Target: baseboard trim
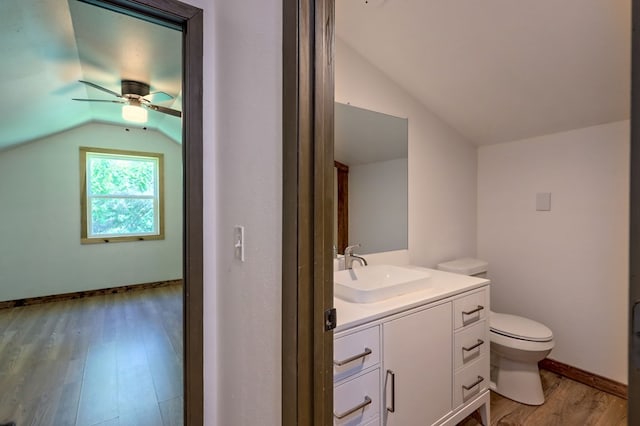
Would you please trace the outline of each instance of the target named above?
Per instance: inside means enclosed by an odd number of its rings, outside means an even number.
[[[138,291],[142,290],[182,284],[182,279],[171,280],[145,283],[91,290],[44,296],[5,301],[0,301],[0,309],[34,305],[53,302],[77,299],[95,296],[128,292],[133,291]]]
[[[593,373],[547,358],[539,362],[539,367],[552,372],[600,390],[628,400],[628,386],[626,385]]]

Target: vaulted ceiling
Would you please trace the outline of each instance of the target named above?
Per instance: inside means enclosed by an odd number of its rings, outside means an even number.
[[[526,1],[498,0],[336,0],[336,34],[442,119],[476,144],[491,144],[621,120],[629,118],[630,64],[630,0],[546,0]],[[71,98],[109,99],[110,95],[77,82],[87,80],[119,93],[121,78],[149,82],[152,91],[165,91],[176,98],[161,105],[181,110],[181,34],[177,31],[112,12],[74,0],[1,0],[0,5],[0,52],[3,62],[0,72],[0,150],[95,120],[129,127],[133,124],[122,121],[120,104],[76,102]],[[177,141],[181,140],[181,119],[150,110],[147,128],[158,129]]]
[[[142,125],[123,121],[121,114],[122,105],[114,103],[72,101],[72,97],[117,100],[115,96],[81,83],[79,79],[89,81],[117,93],[121,93],[121,80],[126,79],[144,82],[151,85],[151,91],[163,91],[175,97],[158,105],[181,111],[182,58],[181,53],[182,35],[179,31],[120,14],[74,0],[1,0],[0,5],[0,52],[2,63],[0,70],[0,91],[2,98],[0,105],[0,150],[68,129],[92,121],[111,123],[128,127],[145,127],[161,131],[177,142],[181,142],[181,118],[149,110],[148,122]]]
[[[442,119],[477,145],[499,143],[627,119],[629,115],[631,10],[630,0],[540,0],[524,1],[502,0],[336,0],[336,35]]]

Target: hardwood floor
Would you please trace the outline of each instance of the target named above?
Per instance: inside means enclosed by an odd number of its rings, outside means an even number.
[[[599,426],[627,426],[627,401],[623,399],[569,379],[546,370],[541,370],[542,383],[546,401],[542,406],[530,406],[518,403],[491,392],[491,425],[510,426],[586,426],[590,425]],[[481,425],[478,421],[470,417],[461,422],[458,426],[472,426]]]
[[[76,425],[80,426],[107,425],[125,426],[134,425],[182,425],[183,388],[182,285],[170,285],[165,287],[35,305],[0,310],[0,422],[16,421],[17,426],[36,425]]]

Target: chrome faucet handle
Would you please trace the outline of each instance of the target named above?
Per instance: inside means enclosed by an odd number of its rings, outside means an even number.
[[[353,245],[345,247],[344,254],[346,255],[350,255],[352,254],[354,249],[357,248],[361,247],[361,245],[362,244],[358,243]]]

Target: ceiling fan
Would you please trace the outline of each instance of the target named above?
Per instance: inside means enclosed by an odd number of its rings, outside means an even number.
[[[157,105],[152,103],[152,98],[157,101],[173,99],[174,97],[164,92],[156,92],[150,93],[150,88],[149,84],[132,80],[121,80],[121,94],[115,92],[91,82],[80,80],[78,81],[82,83],[115,96],[119,100],[97,99],[84,99],[72,98],[76,101],[101,102],[117,103],[132,107],[145,108],[177,117],[181,117],[182,113],[181,111]]]

